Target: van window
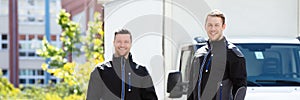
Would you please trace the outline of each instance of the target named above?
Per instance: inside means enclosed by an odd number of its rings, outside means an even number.
[[[181,80],[185,81],[183,82],[188,81],[189,77],[188,79],[189,75],[190,68],[189,65],[190,67],[190,62],[188,62],[192,60],[191,59],[192,51],[190,50],[184,50],[186,51],[182,51],[182,53],[180,63],[180,70],[183,76],[182,77],[183,79]]]
[[[257,44],[259,43],[253,44],[248,44],[245,43],[241,44],[236,44],[243,53],[245,57],[246,61],[248,84],[248,86],[300,86],[300,45],[298,44]]]

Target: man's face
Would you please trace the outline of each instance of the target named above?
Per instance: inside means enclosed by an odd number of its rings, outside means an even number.
[[[115,56],[120,57],[120,56],[124,56],[127,57],[130,51],[131,47],[131,42],[130,35],[128,34],[117,34],[115,37],[114,43],[115,51]]]
[[[223,30],[225,29],[226,25],[227,24],[222,24],[222,19],[220,17],[216,17],[208,16],[206,21],[205,28],[206,31],[208,36],[211,41],[217,41],[222,39],[223,37]]]

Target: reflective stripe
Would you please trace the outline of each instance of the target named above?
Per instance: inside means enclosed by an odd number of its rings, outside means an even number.
[[[199,73],[198,86],[198,100],[200,100],[201,88],[201,84],[202,74],[203,68],[205,64],[206,60],[208,56],[211,51],[211,49],[210,49],[207,54],[204,58],[199,70],[200,70]]]
[[[205,72],[208,72],[209,67],[212,57],[212,55],[208,62],[206,66],[206,68]]]

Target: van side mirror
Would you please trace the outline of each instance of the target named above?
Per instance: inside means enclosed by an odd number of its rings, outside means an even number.
[[[167,86],[167,92],[170,93],[169,97],[172,98],[179,98],[183,95],[183,91],[182,78],[181,72],[171,72],[173,73],[169,73],[168,77]]]

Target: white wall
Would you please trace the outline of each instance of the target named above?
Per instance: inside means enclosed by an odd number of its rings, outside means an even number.
[[[162,9],[162,0],[126,0],[120,1],[115,1],[107,3],[104,7],[105,12],[104,16],[104,20],[105,40],[104,38],[105,46],[105,59],[107,60],[111,59],[114,52],[113,41],[114,36],[114,32],[119,29],[125,28],[129,30],[132,34],[132,39],[133,37],[131,52],[133,56],[133,60],[139,64],[146,66],[149,72],[152,77],[159,100],[163,100],[164,94],[164,71],[162,51]]]

